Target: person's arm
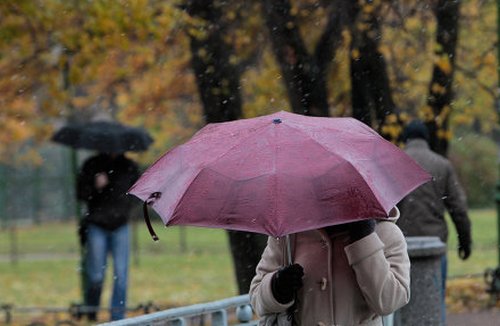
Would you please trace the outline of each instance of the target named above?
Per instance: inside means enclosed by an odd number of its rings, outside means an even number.
[[[125,196],[130,187],[136,182],[139,177],[139,172],[137,164],[133,161],[125,157],[121,162],[121,166],[120,173],[113,180],[113,190],[115,194],[119,194]]]
[[[377,224],[376,231],[345,247],[345,251],[349,262],[355,273],[357,282],[362,293],[366,301],[373,311],[380,315],[388,315],[408,303],[410,298],[410,261],[408,255],[406,242],[402,233],[399,228],[394,223],[384,221]]]
[[[278,240],[272,237],[268,237],[268,243],[263,253],[260,261],[256,269],[256,274],[252,280],[250,287],[249,293],[252,306],[257,314],[261,316],[272,313],[278,313],[284,311],[293,304],[293,301],[285,304],[279,303],[275,298],[272,291],[272,283],[273,275],[282,267],[283,261],[283,240]]]
[[[84,163],[78,174],[77,179],[77,184],[76,191],[77,199],[84,201],[88,201],[95,191],[94,182],[95,184],[95,172],[92,167],[94,161],[90,160]]]
[[[459,257],[465,260],[471,255],[471,225],[467,210],[467,202],[465,193],[459,182],[454,170],[450,164],[447,169],[446,184],[446,192],[443,200],[457,231],[459,246],[458,250]]]

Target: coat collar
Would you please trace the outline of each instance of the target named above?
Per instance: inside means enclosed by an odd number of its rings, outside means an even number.
[[[412,139],[407,142],[405,148],[414,148],[429,149],[429,146],[427,141],[423,139],[417,138],[413,139]]]
[[[379,219],[379,221],[386,221],[395,222],[399,219],[400,215],[400,211],[399,211],[398,207],[395,206],[395,207],[391,209],[387,218]]]
[[[374,217],[374,218],[377,223],[382,222],[391,222],[395,223],[399,218],[400,217],[400,213],[399,209],[395,205],[390,211],[387,217]],[[331,237],[335,237],[349,233],[347,228],[338,227],[340,228],[330,235]],[[323,229],[319,229],[315,230],[320,233],[322,237],[326,239],[330,237],[329,236],[324,227]]]

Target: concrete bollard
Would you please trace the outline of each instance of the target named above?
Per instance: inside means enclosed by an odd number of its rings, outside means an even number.
[[[439,237],[407,237],[408,252],[411,263],[411,295],[410,302],[395,313],[394,325],[399,326],[415,326],[419,325],[436,326],[442,325],[441,290],[442,283],[441,268],[441,257],[446,251],[446,245],[441,241]]]

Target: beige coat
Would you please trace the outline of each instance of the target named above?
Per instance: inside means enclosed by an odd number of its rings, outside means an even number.
[[[298,294],[298,312],[295,319],[303,326],[364,325],[382,325],[381,316],[389,314],[408,303],[410,295],[410,264],[405,240],[399,228],[393,222],[378,222],[374,233],[351,244],[347,244],[349,239],[347,232],[337,233],[331,239],[323,229],[299,233],[292,237],[294,244],[294,261],[304,267],[304,285]],[[251,302],[257,314],[261,316],[266,314],[285,311],[291,304],[280,304],[274,298],[271,291],[271,279],[276,270],[282,266],[284,261],[283,252],[284,241],[269,237],[267,246],[257,267],[250,289]],[[399,215],[399,211],[393,210],[395,220]]]

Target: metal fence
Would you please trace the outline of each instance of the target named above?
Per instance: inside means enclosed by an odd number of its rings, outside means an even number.
[[[257,326],[259,323],[258,316],[255,315],[250,304],[249,295],[247,294],[216,301],[175,308],[144,315],[102,324],[99,326],[156,326],[160,325],[171,326],[181,326],[200,325],[223,326],[233,325],[236,326]],[[394,326],[394,314],[382,317],[382,322],[384,326]]]
[[[38,165],[26,163],[15,166],[0,165],[0,227],[6,228],[14,223],[18,225],[37,223],[49,220],[67,220],[75,217],[77,213],[77,204],[75,198],[74,180],[75,174],[72,158],[72,153],[70,149],[56,145],[46,145],[41,150],[43,162]]]
[[[149,314],[137,317],[129,318],[113,322],[102,324],[104,326],[133,326],[160,325],[183,326],[198,324],[204,325],[206,319],[208,325],[217,326],[238,325],[253,326],[258,325],[258,321],[252,311],[250,304],[248,295],[242,295],[217,301],[170,309]]]

